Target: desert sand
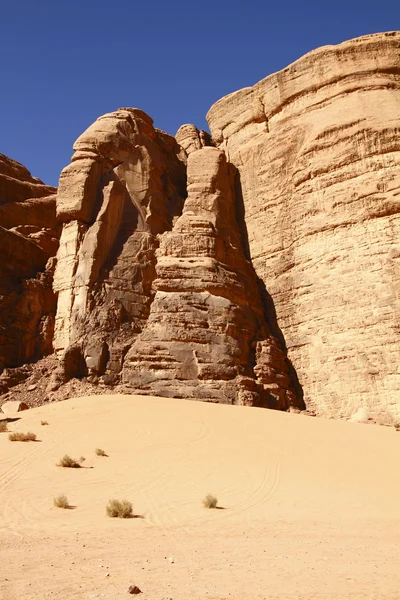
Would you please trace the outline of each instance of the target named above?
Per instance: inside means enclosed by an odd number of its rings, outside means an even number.
[[[34,431],[40,441],[28,443],[9,442],[7,433],[0,433],[0,600],[118,599],[131,597],[127,591],[130,584],[139,585],[142,600],[196,600],[367,599],[392,600],[400,598],[400,480],[398,474],[400,435],[392,428],[327,420],[261,409],[149,397],[108,395],[73,399],[19,413],[19,420],[9,424],[9,431]],[[137,519],[111,519],[105,515],[105,505],[110,498],[131,500]],[[65,453],[77,458],[85,456],[84,469],[64,469],[55,465]],[[208,492],[217,495],[220,509],[207,511],[200,502]],[[74,509],[66,510],[53,507],[53,497],[65,493]],[[107,457],[95,456],[95,448],[105,449]]]

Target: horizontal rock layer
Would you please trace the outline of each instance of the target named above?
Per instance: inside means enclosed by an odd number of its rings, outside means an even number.
[[[282,71],[218,101],[207,114],[212,136],[192,125],[182,125],[174,138],[155,128],[150,117],[138,109],[121,109],[101,117],[76,140],[72,161],[61,174],[58,192],[32,177],[23,166],[0,155],[0,249],[5,259],[0,266],[0,366],[15,366],[54,350],[61,361],[46,384],[51,393],[72,377],[84,378],[83,384],[118,385],[136,392],[287,409],[306,406],[319,415],[389,423],[400,421],[399,321],[400,73],[400,33],[394,32],[368,36],[311,52]],[[12,386],[14,368],[4,370],[3,387]],[[51,288],[55,263],[54,294]]]
[[[15,161],[0,154],[0,347],[0,373],[4,367],[15,367],[51,352],[56,302],[56,298],[52,290],[52,275],[54,267],[54,258],[58,247],[59,229],[56,218],[55,188],[45,185],[39,180],[31,176],[27,169]]]
[[[400,419],[399,323],[400,261],[399,228],[400,168],[400,32],[392,32],[363,37],[335,46],[328,46],[311,52],[282,71],[218,101],[210,110],[207,117],[214,140],[239,170],[252,263],[270,295],[270,310],[275,313],[288,348],[288,353],[302,384],[307,405],[321,415],[332,417],[350,417],[362,408],[365,415],[382,423]]]

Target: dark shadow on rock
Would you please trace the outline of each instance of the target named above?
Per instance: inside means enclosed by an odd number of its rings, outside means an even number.
[[[294,391],[299,402],[299,408],[306,409],[303,389],[301,385],[295,368],[288,356],[288,352],[287,347],[283,333],[279,326],[274,302],[266,287],[264,282],[257,276],[251,259],[251,255],[245,216],[245,209],[240,174],[236,168],[235,185],[236,216],[239,229],[241,236],[245,255],[253,267],[255,277],[257,280],[264,309],[265,318],[272,334],[277,340],[282,350],[285,354],[288,366],[288,369]]]
[[[258,283],[264,308],[266,319],[272,334],[278,341],[281,348],[284,352],[286,356],[286,360],[288,365],[288,369],[291,380],[296,396],[299,401],[299,408],[305,411],[306,407],[304,400],[304,393],[294,366],[288,356],[288,352],[285,339],[282,331],[279,326],[274,302],[263,281],[258,277]]]

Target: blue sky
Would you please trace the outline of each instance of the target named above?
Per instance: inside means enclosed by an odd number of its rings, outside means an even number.
[[[255,82],[292,62],[308,51],[322,45],[337,43],[363,34],[400,29],[400,4],[398,0],[273,1],[245,0],[241,2],[234,0],[171,0],[167,2],[159,0],[122,0],[118,2],[99,0],[23,0],[11,2],[3,0],[1,4],[0,45],[1,92],[0,97],[0,152],[22,162],[32,173],[50,184],[57,185],[60,170],[70,161],[74,139],[101,114],[126,106],[140,107],[153,118],[156,126],[173,135],[182,123],[194,123],[200,128],[206,127],[205,115],[211,105],[222,96]]]

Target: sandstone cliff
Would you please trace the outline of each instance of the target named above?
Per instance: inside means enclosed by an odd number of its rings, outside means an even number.
[[[76,140],[72,161],[61,174],[57,196],[15,162],[0,159],[0,249],[6,258],[0,266],[0,357],[11,367],[55,349],[59,367],[45,366],[47,392],[59,399],[71,379],[102,393],[110,386],[134,392],[277,408],[306,407],[315,414],[391,424],[400,420],[399,322],[400,75],[400,32],[367,36],[311,52],[282,71],[218,101],[207,114],[212,136],[190,124],[181,127],[174,138],[155,128],[150,117],[138,109],[127,108],[102,116]],[[57,250],[53,295],[50,288]]]
[[[271,297],[270,308],[274,311],[304,391],[306,404],[319,414],[334,417],[350,417],[356,414],[383,422],[400,418],[399,322],[400,266],[399,224],[400,172],[400,32],[367,36],[341,44],[315,50],[280,72],[270,76],[255,85],[225,97],[211,108],[207,116],[213,138],[240,174],[252,263]]]
[[[58,246],[59,229],[56,222],[56,189],[45,185],[39,180],[31,176],[28,170],[17,162],[0,155],[0,343],[0,371],[5,367],[15,367],[51,352],[56,298],[52,290],[52,274],[55,256]]]
[[[89,376],[89,381],[116,385],[121,382],[138,392],[285,408],[297,403],[286,356],[270,333],[265,320],[257,278],[250,263],[246,259],[237,221],[235,191],[236,168],[228,165],[223,151],[208,146],[210,137],[189,125],[182,127],[177,137],[181,142],[154,128],[150,117],[136,109],[121,109],[99,119],[77,140],[72,163],[62,172],[57,198],[57,214],[63,225],[54,283],[58,298],[54,346],[61,358],[61,365],[50,386],[54,389],[71,377]]]

